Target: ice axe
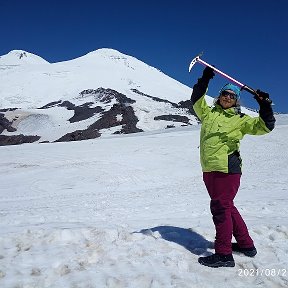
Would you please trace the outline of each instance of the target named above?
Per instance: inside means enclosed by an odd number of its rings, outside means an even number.
[[[192,68],[197,62],[203,65],[211,68],[217,73],[228,79],[232,82],[239,86],[241,90],[244,90],[254,95],[255,96],[259,97],[258,93],[255,90],[248,86],[242,83],[235,79],[223,72],[211,65],[199,58],[203,55],[203,52],[202,52],[194,58],[191,62],[189,66],[189,72],[190,72]],[[264,100],[271,104],[272,104],[272,102],[269,98],[265,98]]]

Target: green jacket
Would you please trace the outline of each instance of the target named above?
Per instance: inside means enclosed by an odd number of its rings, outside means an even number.
[[[256,135],[262,135],[270,132],[274,127],[275,119],[272,111],[272,116],[274,120],[273,127],[272,129],[261,117],[253,117],[237,112],[234,107],[227,109],[223,109],[220,105],[216,104],[213,108],[209,107],[206,102],[205,95],[193,99],[197,101],[192,101],[194,111],[202,123],[200,138],[200,152],[201,164],[203,172],[210,172],[215,171],[227,173],[241,173],[242,162],[239,151],[240,141],[244,136],[245,134]],[[262,112],[264,120],[266,116]]]

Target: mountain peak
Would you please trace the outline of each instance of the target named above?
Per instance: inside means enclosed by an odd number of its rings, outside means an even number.
[[[112,55],[119,56],[128,56],[122,53],[117,50],[110,48],[101,48],[93,51],[92,51],[86,55],[91,55],[96,54],[106,56],[114,56]]]
[[[0,65],[14,65],[33,64],[46,64],[50,62],[48,62],[42,58],[36,55],[26,51],[22,50],[13,50],[8,53],[8,54],[0,56]]]
[[[97,58],[119,60],[121,59],[122,60],[130,58],[132,59],[133,57],[122,53],[117,50],[109,48],[102,48],[92,51],[81,57],[80,58],[90,59]]]
[[[95,50],[77,58],[67,61],[61,63],[66,63],[69,65],[75,65],[73,64],[82,65],[95,65],[105,67],[111,67],[111,63],[113,65],[112,69],[116,69],[114,65],[119,65],[118,68],[123,69],[120,67],[125,67],[134,70],[138,67],[145,67],[151,69],[153,68],[142,61],[132,56],[122,53],[117,50],[108,48],[102,48]]]

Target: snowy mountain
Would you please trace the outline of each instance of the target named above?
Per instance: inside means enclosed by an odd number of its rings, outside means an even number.
[[[191,89],[154,68],[135,58],[111,49],[99,49],[81,57],[68,61],[56,63],[50,63],[40,57],[25,51],[16,50],[0,57],[0,76],[2,80],[0,84],[0,134],[0,141],[1,145],[29,142],[44,142],[81,140],[116,134],[125,134],[198,124],[198,120],[193,114],[190,102]],[[212,98],[207,97],[208,102],[212,103]]]

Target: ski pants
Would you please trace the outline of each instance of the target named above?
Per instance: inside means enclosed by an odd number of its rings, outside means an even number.
[[[219,172],[203,172],[203,179],[211,199],[210,206],[216,231],[215,244],[215,253],[223,254],[227,255],[232,253],[231,241],[233,236],[241,248],[249,248],[253,246],[253,241],[250,236],[246,225],[243,219],[237,209],[234,205],[233,201],[237,193],[240,183],[241,174],[230,174]]]

